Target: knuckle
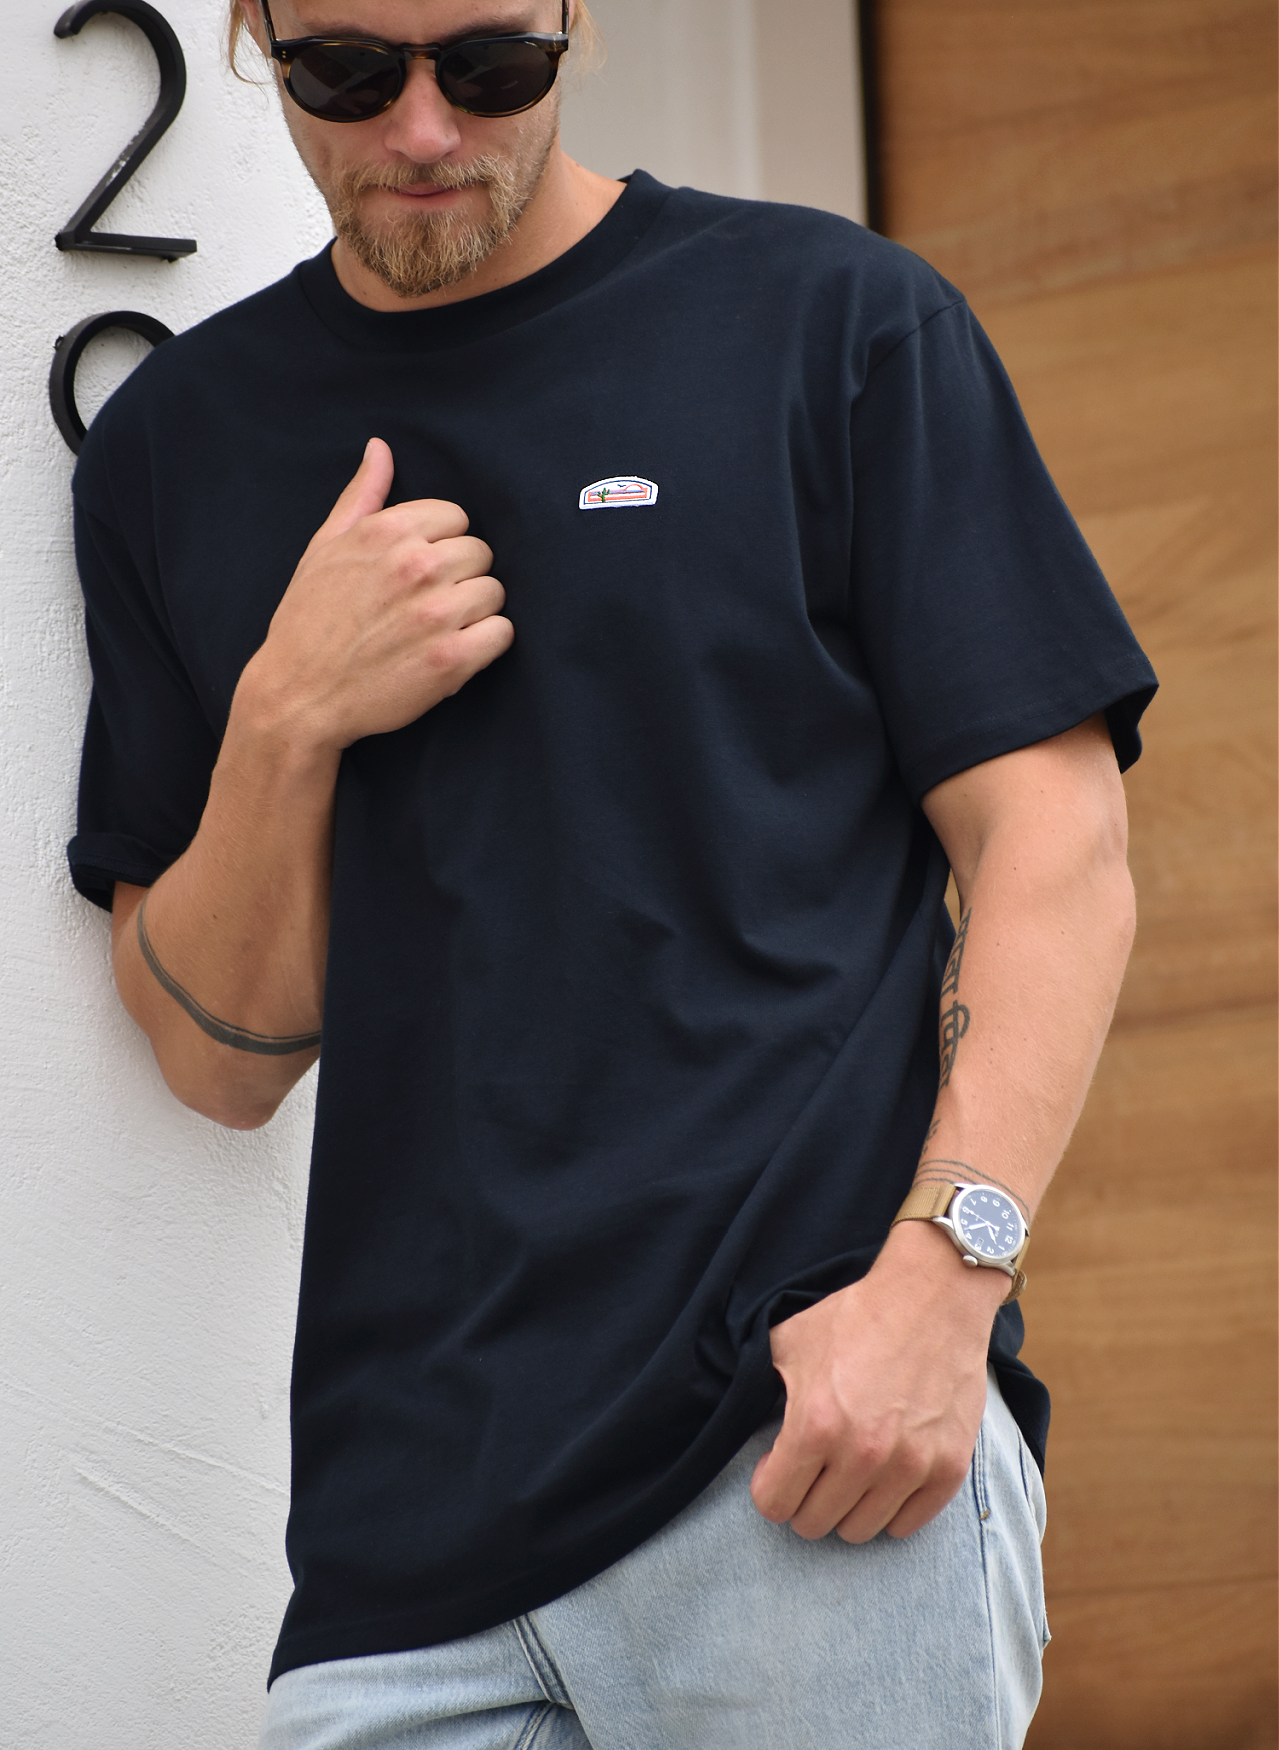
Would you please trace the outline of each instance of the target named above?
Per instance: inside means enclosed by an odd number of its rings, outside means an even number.
[[[387,556],[386,569],[390,582],[399,590],[409,590],[422,580],[425,566],[430,560],[417,542],[404,541],[397,544]]]
[[[834,1406],[828,1402],[818,1402],[809,1405],[806,1410],[800,1431],[801,1437],[805,1445],[825,1449],[839,1441],[842,1433],[842,1420]]]
[[[450,677],[461,665],[461,655],[456,634],[441,632],[428,643],[424,655],[425,664],[439,681]]]
[[[410,611],[414,622],[420,632],[433,640],[437,647],[441,638],[453,630],[452,619],[449,610],[449,605],[437,591],[425,591],[413,600]]]
[[[894,1455],[893,1444],[882,1436],[868,1433],[861,1436],[856,1443],[855,1453],[860,1468],[876,1473],[884,1469]]]
[[[934,1468],[933,1474],[937,1482],[952,1494],[960,1488],[968,1476],[970,1465],[961,1455],[947,1454]]]

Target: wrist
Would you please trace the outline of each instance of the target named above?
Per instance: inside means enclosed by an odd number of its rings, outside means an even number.
[[[1010,1289],[1009,1277],[1001,1270],[968,1267],[947,1233],[926,1221],[904,1221],[892,1227],[874,1267],[885,1275],[913,1281],[919,1294],[969,1310],[988,1324]]]
[[[247,664],[234,691],[225,738],[278,768],[335,776],[342,749],[340,742],[324,734],[316,715],[299,696],[298,687],[274,675],[261,650]]]

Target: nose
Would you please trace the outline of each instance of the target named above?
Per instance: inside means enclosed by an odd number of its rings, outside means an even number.
[[[434,64],[428,57],[417,55],[409,58],[403,92],[384,116],[384,140],[390,149],[417,163],[431,163],[456,150],[461,143],[460,112],[445,99],[435,79]]]

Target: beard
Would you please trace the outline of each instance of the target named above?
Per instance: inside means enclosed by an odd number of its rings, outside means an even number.
[[[417,299],[462,281],[510,237],[540,181],[556,137],[554,127],[527,137],[511,157],[484,154],[467,164],[353,166],[342,171],[325,193],[335,231],[361,264],[401,299]],[[449,190],[480,186],[488,191],[488,213],[478,220],[454,211],[402,215],[375,228],[363,217],[363,197],[372,190],[401,188],[424,183]]]

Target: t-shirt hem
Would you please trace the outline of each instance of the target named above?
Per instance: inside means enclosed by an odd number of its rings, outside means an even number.
[[[984,723],[966,724],[943,745],[912,764],[902,775],[916,803],[933,787],[962,771],[1068,731],[1099,713],[1106,713],[1120,771],[1126,771],[1140,756],[1142,745],[1137,723],[1157,690],[1158,683],[1147,672],[1117,677],[1043,705],[1033,718],[992,719]]]
[[[556,1600],[599,1575],[669,1524],[708,1487],[776,1407],[778,1386],[769,1351],[763,1348],[743,1382],[739,1406],[714,1443],[686,1461],[636,1508],[590,1540],[590,1545],[490,1589],[466,1602],[450,1599],[403,1612],[281,1634],[268,1675],[267,1686],[291,1669],[348,1658],[406,1652],[483,1632]]]
[[[68,861],[73,885],[84,898],[108,912],[112,910],[115,883],[119,882],[148,887],[156,881],[174,859],[164,860],[132,840],[114,844],[108,835],[81,835],[72,839],[68,849]]]
[[[593,1538],[589,1549],[549,1562],[464,1604],[453,1599],[431,1606],[280,1635],[268,1675],[267,1686],[292,1669],[344,1659],[405,1653],[481,1633],[554,1601],[590,1581],[654,1536],[696,1500],[732,1460],[743,1444],[777,1410],[779,1386],[769,1352],[760,1351],[742,1393],[742,1404],[721,1439],[671,1477],[636,1510],[614,1524],[606,1536]],[[1011,1351],[997,1321],[989,1355],[1038,1468],[1043,1471],[1049,1400],[1047,1389],[1014,1354],[1021,1337],[1015,1335]]]

